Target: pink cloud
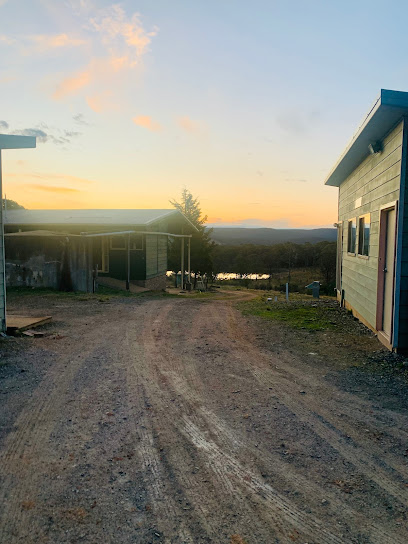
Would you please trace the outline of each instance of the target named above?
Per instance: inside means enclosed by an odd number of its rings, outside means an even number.
[[[133,122],[137,125],[139,126],[147,129],[154,132],[159,131],[162,129],[161,125],[153,120],[150,116],[144,115],[142,115],[137,117],[133,118]]]
[[[41,35],[32,35],[27,38],[36,46],[38,50],[44,51],[48,49],[53,49],[67,47],[75,47],[86,44],[86,41],[80,38],[71,37],[64,33],[54,35],[49,35],[45,34]]]
[[[112,92],[106,91],[101,93],[86,97],[86,101],[88,105],[91,109],[97,113],[100,113],[104,111],[118,109],[117,103],[114,103],[112,96]]]
[[[187,116],[185,116],[177,118],[177,123],[181,129],[182,128],[185,131],[191,133],[196,133],[200,132],[200,125],[196,122],[192,120]]]
[[[69,94],[73,94],[90,84],[91,80],[91,73],[89,69],[83,71],[73,75],[63,80],[57,87],[53,96],[56,100],[63,98]]]

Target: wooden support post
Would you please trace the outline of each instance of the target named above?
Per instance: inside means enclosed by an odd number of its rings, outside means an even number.
[[[184,287],[184,238],[181,238],[181,288],[183,291]]]

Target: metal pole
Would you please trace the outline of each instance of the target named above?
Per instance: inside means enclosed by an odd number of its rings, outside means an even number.
[[[286,283],[286,299],[288,302],[289,298],[289,283]]]
[[[184,238],[181,238],[181,288],[183,291],[184,287]]]
[[[191,247],[191,240],[192,239],[188,238],[188,281],[191,285]]]
[[[126,290],[130,290],[130,234],[128,234],[127,245],[127,273]]]
[[[5,260],[4,224],[3,203],[2,176],[2,165],[1,148],[0,150],[0,199],[1,203],[0,210],[0,228],[1,232],[0,253],[0,272],[1,276],[0,281],[0,324],[1,332],[6,333],[7,328],[6,323],[6,283]]]

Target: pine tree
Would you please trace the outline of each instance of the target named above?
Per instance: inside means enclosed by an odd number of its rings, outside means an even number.
[[[196,275],[203,274],[211,275],[213,271],[212,251],[215,244],[211,239],[211,235],[212,229],[205,228],[205,223],[207,220],[207,215],[203,216],[198,199],[193,197],[192,193],[185,187],[182,192],[180,201],[172,200],[169,202],[184,215],[198,230],[192,234],[190,241],[191,245],[191,270],[194,274],[194,287],[196,283]],[[179,244],[173,243],[170,248],[169,255],[169,265],[174,270],[178,270],[180,261],[180,251]]]

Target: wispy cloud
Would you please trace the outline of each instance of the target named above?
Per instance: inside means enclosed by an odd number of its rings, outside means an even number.
[[[78,37],[70,36],[65,33],[50,35],[45,34],[33,35],[27,37],[27,40],[31,42],[37,49],[37,51],[44,51],[50,49],[55,49],[69,47],[75,47],[80,46],[86,44],[86,40]]]
[[[152,39],[157,33],[157,27],[149,31],[145,29],[137,12],[129,17],[120,5],[114,5],[100,10],[96,10],[96,14],[87,20],[83,25],[91,41],[91,51],[97,51],[97,54],[91,54],[86,64],[62,80],[58,83],[52,97],[57,100],[65,99],[86,89],[86,99],[89,107],[95,111],[99,112],[109,108],[115,103],[120,103],[114,97],[116,78],[130,73],[141,66],[142,58],[147,52]],[[112,96],[108,101],[107,96]]]
[[[94,94],[86,97],[86,101],[88,105],[91,109],[97,113],[99,113],[103,111],[112,110],[118,109],[118,105],[114,98],[112,91],[107,90],[99,93]]]
[[[138,126],[145,128],[151,131],[156,132],[161,130],[161,125],[153,120],[150,116],[144,115],[143,115],[133,118],[133,122]]]
[[[110,48],[114,45],[123,49],[121,51],[132,54],[133,63],[137,63],[138,59],[145,53],[147,48],[151,41],[151,38],[157,34],[157,27],[149,32],[145,30],[141,22],[139,13],[134,13],[129,19],[120,5],[113,5],[100,11],[96,17],[90,19],[90,28],[99,33],[103,43]],[[122,47],[126,44],[130,49],[126,50],[127,48]]]
[[[69,48],[81,46],[87,44],[86,40],[77,36],[73,36],[66,33],[62,33],[60,34],[45,34],[23,35],[8,35],[4,34],[0,35],[0,45],[7,46],[14,46],[18,48],[19,53],[26,56],[30,56],[41,53],[42,54],[47,51],[51,51],[56,49]]]
[[[139,13],[129,13],[118,3],[100,9],[95,2],[83,0],[65,0],[63,4],[68,11],[66,20],[72,19],[76,22],[75,29],[67,23],[60,33],[15,35],[4,33],[0,35],[0,47],[9,47],[14,49],[20,58],[35,55],[43,57],[45,53],[55,56],[56,52],[61,60],[61,66],[66,59],[73,68],[62,77],[57,74],[44,79],[43,82],[48,88],[47,92],[56,100],[66,100],[73,96],[82,95],[92,110],[99,112],[109,109],[114,105],[122,105],[121,92],[124,86],[128,87],[134,81],[133,76],[140,75],[143,59],[148,51],[153,38],[157,35],[157,27],[146,29]],[[73,49],[81,48],[81,55],[74,55],[69,52]]]
[[[59,183],[72,185],[76,185],[82,188],[85,184],[85,186],[90,185],[95,183],[95,181],[89,179],[65,174],[44,172],[29,172],[25,173],[7,172],[7,178],[12,178],[18,181],[24,178],[24,180],[29,179],[39,179],[47,181],[51,181],[58,184]],[[23,162],[22,166],[25,166],[25,161],[18,161]],[[30,183],[30,187],[32,186]]]
[[[44,131],[40,129],[30,128],[25,128],[27,129],[14,130],[10,133],[12,134],[28,136],[32,136],[36,137],[37,141],[37,142],[44,143],[49,139],[49,136]]]
[[[70,94],[76,93],[76,92],[85,87],[91,82],[91,70],[87,68],[87,70],[79,72],[66,78],[59,83],[54,93],[53,97],[56,99],[61,99]]]
[[[77,124],[86,126],[89,125],[84,116],[82,113],[80,113],[73,115],[73,119]]]
[[[82,192],[78,189],[67,187],[52,186],[39,184],[27,184],[26,183],[25,188],[33,190],[49,192],[56,193],[79,193]]]
[[[5,121],[0,121],[0,129],[7,133],[15,135],[34,136],[38,143],[43,143],[50,142],[56,145],[61,145],[61,146],[70,144],[72,140],[82,135],[82,133],[78,131],[55,129],[50,128],[45,123],[40,123],[39,126],[20,129],[10,129],[9,123]]]
[[[49,180],[61,181],[68,182],[72,184],[83,185],[87,185],[95,183],[95,181],[84,178],[65,174],[45,173],[34,172],[30,174],[31,177]]]
[[[0,78],[0,84],[4,85],[7,84],[8,84],[16,80],[18,78],[14,75],[5,75],[1,77]]]
[[[198,122],[194,121],[190,118],[187,116],[183,116],[178,118],[177,119],[177,123],[180,128],[181,128],[185,131],[191,133],[198,133],[202,130]]]
[[[17,43],[17,40],[11,36],[3,35],[4,34],[0,35],[0,44],[6,45],[8,46],[13,45]],[[1,7],[1,3],[0,5]]]

